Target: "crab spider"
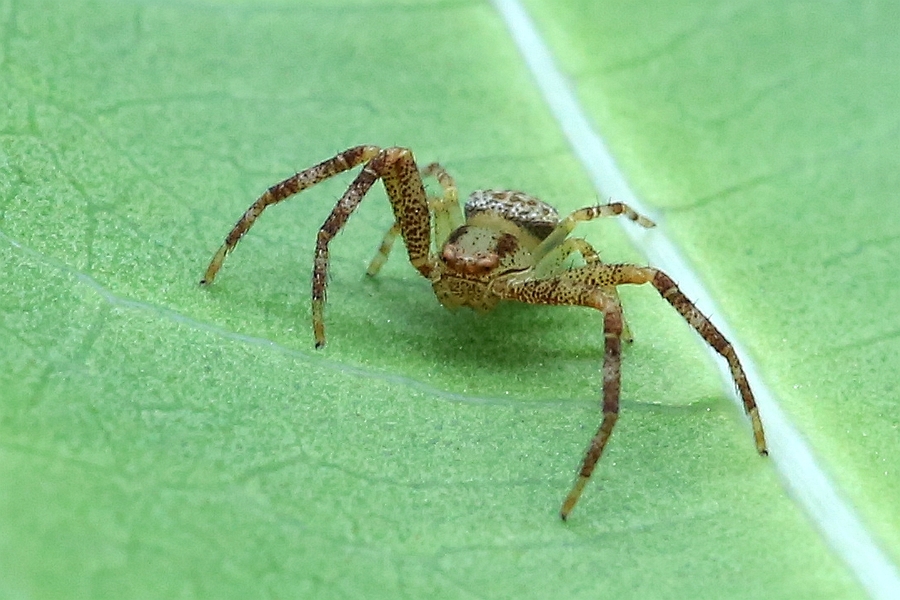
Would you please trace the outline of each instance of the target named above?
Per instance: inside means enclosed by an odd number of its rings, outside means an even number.
[[[663,271],[648,266],[604,263],[586,240],[568,236],[579,222],[610,216],[623,216],[642,226],[653,227],[654,223],[620,202],[578,209],[562,219],[553,207],[529,195],[514,191],[481,190],[472,193],[461,210],[454,179],[436,162],[420,170],[409,148],[383,148],[367,145],[350,148],[269,188],[239,219],[211,261],[200,284],[211,285],[228,254],[266,208],[338,174],[364,165],[317,233],[312,286],[312,319],[316,348],[325,345],[324,311],[330,243],[375,182],[381,179],[391,203],[395,220],[366,272],[374,276],[387,259],[397,235],[403,239],[411,265],[430,282],[437,299],[447,308],[467,307],[487,312],[503,300],[540,305],[578,305],[602,311],[605,340],[605,352],[602,373],[602,420],[587,449],[577,477],[559,513],[565,521],[576,504],[606,446],[618,418],[620,390],[621,340],[629,337],[616,287],[624,284],[650,284],[726,362],[750,420],[758,453],[767,454],[765,437],[756,402],[736,352],[724,336]],[[440,197],[428,197],[421,177],[435,177],[444,191]],[[583,266],[571,266],[567,258],[576,252],[584,258]]]

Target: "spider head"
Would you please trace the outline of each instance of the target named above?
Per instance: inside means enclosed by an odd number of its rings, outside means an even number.
[[[521,246],[516,236],[511,233],[489,228],[465,225],[455,230],[448,238],[441,249],[440,258],[449,273],[464,279],[487,281],[512,270],[521,270],[527,253]]]

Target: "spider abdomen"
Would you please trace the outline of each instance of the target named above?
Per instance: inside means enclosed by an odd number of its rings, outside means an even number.
[[[559,223],[559,213],[554,207],[534,197],[522,192],[507,190],[477,190],[470,195],[464,207],[465,216],[467,220],[480,213],[491,213],[508,220],[532,234],[541,240],[547,237]]]

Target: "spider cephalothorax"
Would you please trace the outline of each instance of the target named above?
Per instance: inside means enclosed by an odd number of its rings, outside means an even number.
[[[201,284],[211,284],[228,254],[265,208],[335,175],[363,164],[363,169],[338,202],[319,231],[316,242],[312,290],[312,315],[316,348],[326,343],[323,316],[329,257],[328,245],[373,184],[381,178],[392,206],[395,220],[366,272],[374,276],[387,259],[397,235],[402,236],[411,264],[431,282],[436,297],[447,308],[467,307],[486,312],[502,300],[544,305],[577,305],[599,309],[604,315],[605,347],[602,402],[603,419],[586,452],[577,479],[562,506],[560,515],[565,520],[575,505],[605,447],[619,414],[621,340],[628,337],[616,286],[627,284],[651,284],[728,364],[745,409],[751,419],[757,451],[766,455],[766,442],[754,397],[743,369],[731,344],[662,271],[634,264],[604,264],[586,239],[568,237],[578,222],[606,216],[623,215],[647,228],[654,224],[621,202],[582,208],[561,219],[556,209],[522,192],[486,190],[473,192],[461,211],[455,182],[439,164],[432,163],[420,171],[409,149],[356,146],[272,186],[243,214],[211,261]],[[435,176],[444,191],[440,196],[427,196],[421,177]],[[569,256],[578,253],[585,264],[572,267]]]

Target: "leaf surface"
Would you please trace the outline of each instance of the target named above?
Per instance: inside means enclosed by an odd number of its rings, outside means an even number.
[[[611,446],[569,524],[556,516],[597,419],[602,338],[600,316],[581,310],[505,306],[488,316],[445,312],[399,251],[376,279],[362,274],[392,216],[382,191],[374,191],[333,245],[325,350],[313,351],[309,314],[309,278],[315,232],[351,178],[336,179],[267,211],[234,252],[210,290],[196,286],[210,257],[241,212],[270,184],[356,143],[409,146],[423,163],[438,159],[454,173],[461,188],[509,187],[527,190],[567,211],[598,201],[548,113],[495,11],[481,2],[191,2],[98,0],[0,2],[0,269],[0,595],[11,597],[535,597],[635,597],[844,598],[862,594],[782,488],[769,463],[755,455],[748,427],[723,392],[710,360],[684,324],[648,289],[622,292],[636,340],[625,352],[622,416]],[[591,77],[629,63],[652,64],[646,55],[605,46],[598,72],[580,62],[598,41],[553,4],[531,6],[556,43],[564,30],[576,35],[558,49],[643,192],[659,206],[772,380],[818,446],[848,484],[859,476],[870,515],[896,525],[873,498],[897,483],[859,466],[865,449],[882,448],[891,428],[857,401],[838,404],[835,389],[850,393],[833,359],[878,369],[874,347],[895,338],[864,322],[832,338],[827,328],[849,329],[825,288],[798,283],[817,274],[852,282],[869,253],[890,250],[888,226],[855,241],[821,211],[833,191],[802,156],[782,167],[793,188],[774,178],[775,167],[712,152],[684,156],[675,145],[655,147],[648,133],[665,120],[665,101],[658,98],[622,117],[616,110],[634,90],[624,84],[606,101],[590,89]],[[582,231],[607,260],[642,260],[615,225],[601,222]],[[634,49],[657,37],[659,59],[686,60],[648,26],[619,33]],[[789,277],[775,277],[794,250],[819,257]],[[817,205],[776,202],[813,181]],[[722,105],[692,108],[705,119],[742,121]],[[834,434],[848,423],[872,433],[868,442]],[[831,416],[812,410],[811,395],[827,389]],[[814,232],[834,235],[814,248],[791,231]],[[868,202],[852,183],[842,178],[845,201]],[[777,293],[751,293],[745,281],[777,283]],[[861,123],[855,152],[875,158]],[[751,227],[760,227],[781,246],[754,243]],[[760,202],[718,199],[732,188]],[[818,157],[847,162],[823,141]],[[858,387],[880,385],[858,369]],[[729,88],[695,84],[728,97]]]

